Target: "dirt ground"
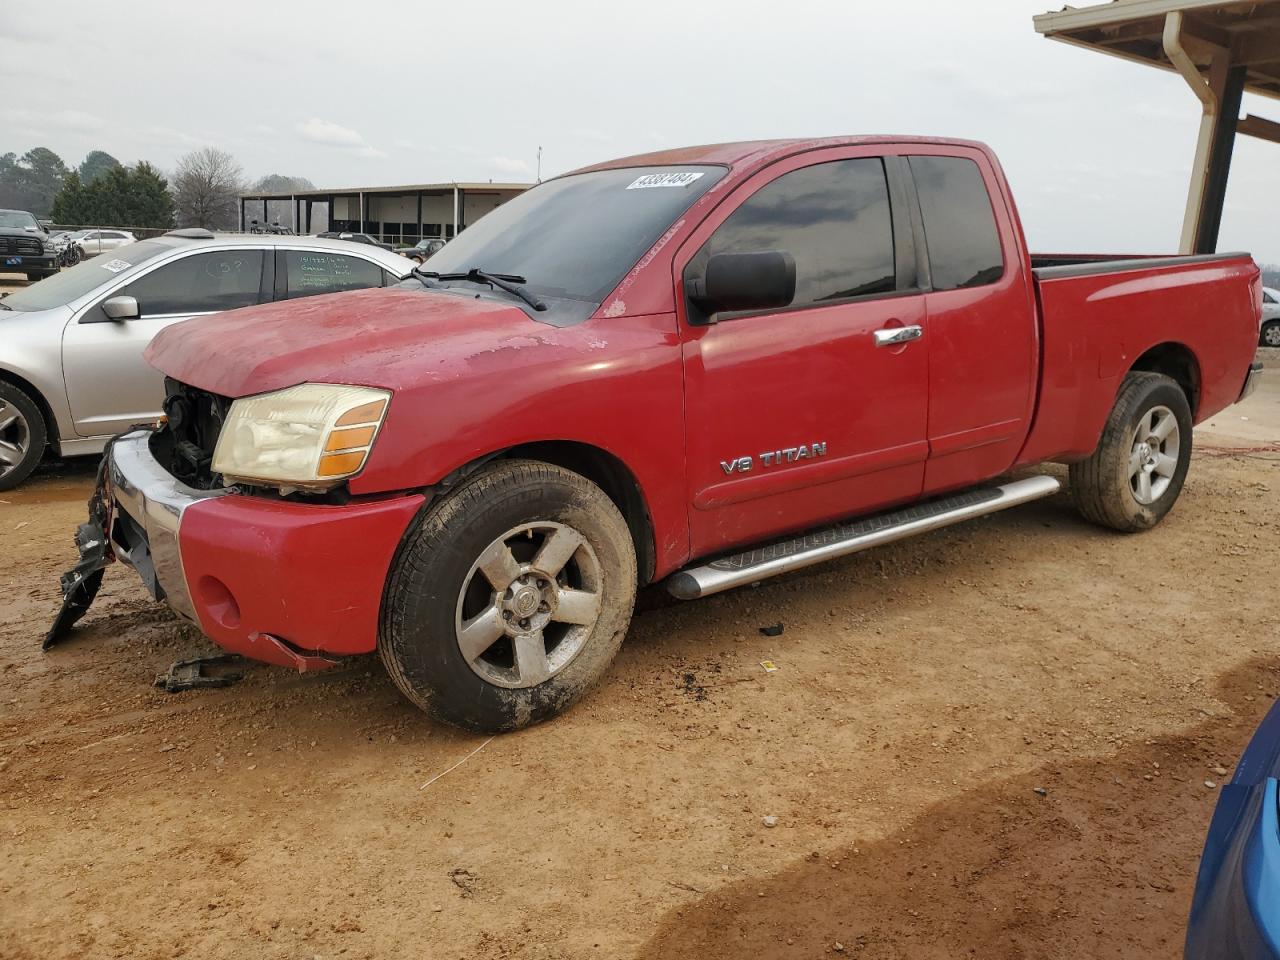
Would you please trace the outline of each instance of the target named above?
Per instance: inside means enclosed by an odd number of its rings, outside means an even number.
[[[1128,538],[1086,526],[1060,497],[709,600],[678,605],[651,591],[607,680],[563,719],[490,741],[430,724],[397,694],[372,657],[311,676],[257,666],[234,688],[164,695],[150,681],[173,660],[210,651],[208,643],[148,598],[130,570],[111,567],[100,599],[73,639],[44,655],[38,645],[57,605],[57,575],[74,560],[71,535],[91,486],[92,463],[47,464],[29,484],[0,498],[0,958],[158,957],[419,958],[997,958],[1178,957],[1197,860],[1217,789],[1280,686],[1280,617],[1270,588],[1280,556],[1279,451],[1257,450],[1280,441],[1280,382],[1276,380],[1197,431],[1198,449],[1181,503],[1158,530]],[[782,622],[784,634],[770,639],[758,628]]]

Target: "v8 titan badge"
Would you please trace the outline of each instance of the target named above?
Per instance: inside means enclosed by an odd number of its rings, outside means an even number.
[[[827,452],[827,443],[822,441],[809,444],[802,444],[796,447],[786,448],[760,453],[758,459],[763,466],[768,467],[794,463],[804,460],[825,456]],[[730,475],[751,472],[756,458],[749,456],[743,456],[726,461],[721,461],[720,465],[725,475]]]

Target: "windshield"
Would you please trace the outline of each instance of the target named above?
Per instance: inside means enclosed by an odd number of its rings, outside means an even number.
[[[464,273],[476,267],[492,274],[523,276],[527,290],[542,296],[600,303],[637,261],[696,199],[725,174],[723,167],[702,165],[671,167],[636,167],[590,172],[547,181],[515,197],[478,220],[432,256],[428,267],[435,273]]]
[[[38,224],[33,215],[24,211],[6,211],[0,211],[0,227],[22,229],[29,227],[39,229]]]
[[[143,241],[126,245],[63,270],[6,297],[3,302],[4,306],[16,311],[32,311],[48,309],[70,303],[107,282],[131,266],[135,266],[174,249],[172,245],[150,241]]]

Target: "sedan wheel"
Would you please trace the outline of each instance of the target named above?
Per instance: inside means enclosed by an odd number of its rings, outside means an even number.
[[[1274,321],[1267,324],[1263,329],[1261,340],[1263,345],[1270,347],[1280,347],[1280,321]]]
[[[7,383],[0,382],[0,490],[13,489],[27,477],[42,457],[46,438],[44,422],[37,407],[24,392]]]

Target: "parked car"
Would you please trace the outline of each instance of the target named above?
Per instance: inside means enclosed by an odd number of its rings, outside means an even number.
[[[1263,297],[1262,318],[1260,330],[1260,346],[1280,347],[1280,291],[1270,288],[1263,288]]]
[[[0,490],[13,488],[33,470],[48,446],[63,456],[100,454],[108,438],[136,423],[159,418],[164,394],[162,377],[142,359],[143,350],[158,331],[192,316],[249,305],[398,282],[408,271],[404,258],[368,246],[307,238],[222,236],[199,230],[186,230],[125,246],[65,270],[50,279],[0,299]]]
[[[1276,786],[1280,780],[1280,702],[1275,703],[1261,723],[1240,760],[1230,782],[1222,787],[1205,843],[1193,897],[1184,952],[1185,960],[1280,960],[1280,800]]]
[[[49,237],[32,214],[25,211],[0,209],[0,272],[10,272],[23,273],[29,281],[37,281],[58,271],[57,256],[49,242]]]
[[[318,234],[318,237],[329,239],[339,239],[376,246],[389,251],[393,249],[392,244],[382,241],[367,233],[342,231],[331,231]]]
[[[117,249],[128,244],[135,243],[137,238],[130,232],[122,230],[87,230],[79,231],[74,241],[79,247],[84,256],[89,257]]]
[[[661,580],[676,597],[689,600],[1056,493],[1060,480],[1040,473],[1002,479],[1048,460],[1068,462],[1074,503],[1088,520],[1127,533],[1151,528],[1175,505],[1190,463],[1192,425],[1236,402],[1253,387],[1261,273],[1247,253],[1102,261],[1029,255],[1004,175],[990,149],[969,141],[860,138],[725,144],[615,160],[541,183],[478,220],[397,288],[252,308],[169,327],[146,353],[167,378],[167,424],[115,440],[107,464],[109,508],[82,529],[83,555],[50,642],[87,607],[103,541],[138,569],[149,589],[227,650],[305,671],[376,650],[403,694],[439,719],[474,730],[507,731],[557,715],[602,676],[626,634],[638,585]]]
[[[445,246],[445,241],[441,239],[425,238],[412,246],[396,248],[394,252],[411,259],[421,264],[438,252]]]

